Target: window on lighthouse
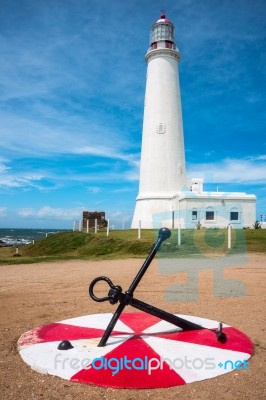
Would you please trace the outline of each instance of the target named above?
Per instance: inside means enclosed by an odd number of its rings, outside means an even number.
[[[165,38],[166,39],[173,41],[174,39],[174,31],[173,27],[172,27],[168,25],[167,27],[166,25]]]
[[[156,126],[156,133],[161,134],[167,133],[166,132],[166,125],[165,125],[162,123],[160,123],[160,124]]]
[[[165,40],[165,44],[166,48],[173,48],[173,45],[171,41]]]
[[[160,40],[166,40],[164,39],[173,40],[173,28],[167,25],[161,24],[155,27],[152,34],[152,42]]]

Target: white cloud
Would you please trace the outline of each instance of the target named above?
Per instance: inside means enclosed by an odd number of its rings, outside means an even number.
[[[18,155],[43,156],[53,154],[85,154],[81,149],[89,145],[88,154],[102,155],[95,150],[103,143],[109,148],[109,155],[131,145],[128,129],[122,126],[123,112],[118,111],[132,109],[136,104],[136,97],[140,97],[142,102],[143,92],[139,90],[139,84],[144,85],[144,65],[141,56],[138,63],[132,65],[131,61],[132,53],[140,44],[135,38],[139,36],[136,30],[129,29],[124,36],[125,24],[129,23],[125,17],[128,12],[127,7],[110,7],[106,13],[106,7],[95,3],[92,11],[90,6],[80,7],[73,3],[64,8],[54,9],[52,14],[48,5],[36,9],[22,19],[17,16],[24,12],[19,6],[15,11],[5,9],[2,19],[7,11],[18,19],[19,27],[14,23],[6,32],[3,27],[0,37],[0,53],[2,61],[0,65],[2,110],[1,115],[1,145],[12,157]],[[128,52],[122,52],[117,58],[117,46],[118,40],[120,46],[130,47]],[[139,73],[139,67],[143,72],[143,83],[135,78]],[[118,25],[117,20],[123,20],[124,24]],[[120,73],[127,68],[127,74]],[[93,31],[93,41],[89,40]],[[109,18],[112,13],[116,18]],[[118,106],[113,113],[114,105]],[[18,35],[17,29],[22,29]],[[72,22],[69,26],[69,17]]]
[[[22,178],[16,177],[9,175],[8,174],[7,176],[0,178],[0,187],[7,188],[24,188],[35,187],[39,189],[41,189],[41,187],[40,186],[35,183],[43,178],[41,176],[39,177],[35,177],[29,178],[31,177]]]
[[[118,151],[115,147],[107,147],[99,145],[100,146],[91,146],[77,147],[73,147],[72,152],[72,153],[76,154],[85,155],[91,155],[103,157],[108,158],[116,159],[128,162],[129,164],[136,165],[138,164],[138,155],[136,154],[131,154],[123,153],[122,151]]]
[[[266,183],[266,162],[264,162],[265,158],[257,157],[250,159],[227,159],[220,161],[216,163],[205,163],[189,164],[187,168],[187,172],[189,177],[195,177],[204,178],[206,183],[233,183],[262,184]]]
[[[253,156],[248,158],[248,160],[255,161],[262,161],[266,160],[266,155],[256,155],[258,156]]]
[[[11,168],[6,165],[8,162],[8,160],[1,157],[0,158],[0,178],[2,174],[6,174],[10,169]]]
[[[12,168],[7,165],[9,162],[8,160],[0,159],[0,187],[5,188],[19,188],[38,187],[38,183],[45,177],[41,174],[38,174],[34,172],[20,172],[12,170]]]
[[[119,229],[123,228],[127,229],[130,227],[133,215],[132,210],[127,210],[119,211],[115,210],[111,210],[106,212],[106,219],[107,217],[110,221],[110,225],[117,229]]]
[[[5,207],[0,207],[0,217],[5,217],[6,216],[6,212],[7,208]]]
[[[1,128],[1,146],[11,155],[20,155],[41,156],[59,154],[91,154],[115,158],[115,154],[119,153],[120,149],[128,146],[129,142],[123,133],[115,128],[112,122],[108,120],[108,116],[102,115],[102,121],[94,121],[95,116],[91,115],[87,117],[71,116],[66,112],[56,113],[56,115],[49,116],[49,111],[45,110],[43,113],[38,110],[38,118],[29,114],[23,117],[19,116],[14,113],[5,112],[1,112],[2,127]],[[106,146],[101,146],[103,142]]]
[[[57,165],[55,166],[54,158],[47,158],[45,169],[38,165],[38,158],[34,159],[29,162],[30,166],[20,165],[20,161],[0,160],[0,188],[5,190],[18,189],[27,190],[32,189],[36,189],[40,191],[55,190],[60,187],[68,187],[72,185],[79,185],[83,183],[87,184],[88,190],[92,193],[97,193],[101,189],[97,183],[110,182],[116,182],[138,180],[137,165],[138,167],[137,155],[124,153],[116,151],[112,153],[109,148],[102,147],[98,148],[92,147],[86,150],[84,155],[82,149],[76,154],[76,163],[70,156],[67,170],[63,168],[59,162],[65,163],[68,158],[65,156],[57,157]],[[92,157],[101,155],[105,159],[103,163],[93,163]],[[79,157],[88,156],[88,164],[80,163]],[[115,160],[115,169],[113,160]]]
[[[99,194],[97,193],[101,192],[102,188],[95,186],[91,186],[87,188],[88,192],[94,194]]]
[[[38,209],[28,208],[19,209],[17,213],[18,213],[19,217],[26,218],[32,218],[45,220],[46,219],[68,220],[79,219],[81,218],[82,213],[85,209],[85,207],[81,207],[70,209],[57,208],[53,208],[49,206],[45,206]]]
[[[126,171],[124,174],[125,180],[133,182],[136,181],[138,181],[140,176],[139,173],[139,168],[137,168],[131,171]]]

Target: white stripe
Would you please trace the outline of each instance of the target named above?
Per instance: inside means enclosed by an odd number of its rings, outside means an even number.
[[[217,321],[207,319],[193,316],[178,314],[173,314],[179,317],[207,328],[209,329],[218,328],[218,326],[219,322]],[[162,320],[161,321],[148,328],[144,331],[142,332],[147,333],[151,333],[164,332],[176,330],[178,331],[183,329],[177,327],[174,325],[169,323]],[[223,324],[223,327],[227,327],[230,325]]]
[[[221,362],[224,364],[227,360],[232,360],[233,364],[238,360],[244,361],[250,358],[250,354],[208,346],[176,341],[160,338],[142,336],[143,340],[162,358],[169,360],[170,367],[175,371],[188,383],[203,380],[227,373],[231,371],[230,365],[227,365],[227,369],[221,368],[217,365]]]
[[[106,346],[97,348],[100,338],[76,340],[71,340],[71,344],[75,348],[67,350],[58,350],[57,348],[60,342],[61,341],[40,343],[32,345],[21,347],[19,352],[24,361],[33,369],[41,373],[53,375],[69,380],[70,378],[81,370],[86,368],[94,359],[105,355],[110,352],[132,336],[131,335],[123,336],[116,335],[110,337]]]
[[[103,314],[94,314],[82,316],[57,322],[57,323],[68,324],[75,326],[85,327],[90,328],[102,329],[105,330],[109,323],[113,315],[112,313],[107,313]],[[124,332],[131,333],[134,331],[131,329],[125,324],[122,321],[118,320],[115,326],[115,330],[123,331]]]

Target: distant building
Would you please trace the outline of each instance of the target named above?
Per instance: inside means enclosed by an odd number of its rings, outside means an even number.
[[[88,211],[84,211],[83,214],[83,228],[84,230],[88,228],[94,228],[95,226],[95,220],[97,220],[97,225],[98,229],[105,228],[107,227],[107,222],[105,218],[105,212],[101,211],[101,212],[96,211],[92,212]]]

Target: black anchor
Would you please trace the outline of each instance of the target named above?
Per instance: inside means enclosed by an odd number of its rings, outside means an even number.
[[[134,291],[145,273],[150,264],[163,242],[171,236],[171,231],[166,228],[161,228],[159,231],[158,238],[139,271],[128,289],[124,294],[120,285],[114,285],[108,277],[102,276],[95,278],[91,283],[89,287],[89,292],[90,296],[94,301],[99,302],[109,301],[112,304],[120,303],[117,308],[106,329],[97,347],[101,347],[105,346],[118,320],[126,305],[130,305],[140,310],[166,321],[180,328],[184,331],[199,330],[206,329],[216,334],[217,340],[222,343],[226,342],[227,338],[225,334],[222,330],[222,323],[219,323],[218,330],[212,330],[160,309],[134,298]],[[100,298],[95,295],[93,291],[95,284],[100,281],[104,281],[108,284],[110,288],[107,296]]]

